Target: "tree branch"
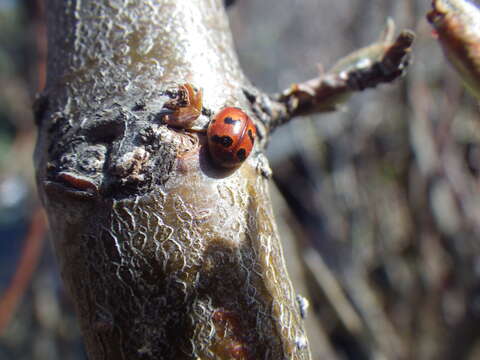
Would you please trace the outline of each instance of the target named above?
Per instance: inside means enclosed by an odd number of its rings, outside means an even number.
[[[336,110],[342,104],[355,92],[375,87],[380,84],[391,82],[404,74],[410,62],[411,47],[415,37],[414,33],[408,30],[402,30],[395,40],[393,37],[395,29],[393,20],[388,19],[386,27],[378,41],[366,47],[352,53],[338,61],[330,71],[321,74],[316,78],[301,83],[295,84],[281,93],[270,97],[247,93],[252,104],[255,112],[270,131],[283,124],[296,116]]]
[[[432,3],[432,10],[427,14],[427,18],[432,24],[435,29],[440,43],[446,56],[461,77],[464,84],[471,93],[478,98],[480,98],[480,37],[479,33],[480,25],[480,10],[477,4],[464,0],[434,0]]]
[[[175,130],[162,123],[162,110],[171,89],[188,82],[203,90],[203,111],[196,123],[200,128],[209,122],[212,114],[226,106],[238,106],[248,111],[249,104],[241,89],[250,86],[241,72],[234,52],[222,0],[188,1],[91,2],[52,0],[48,4],[49,55],[47,85],[35,108],[39,134],[35,158],[39,190],[46,208],[63,279],[75,303],[89,359],[310,359],[308,344],[292,286],[286,272],[267,187],[268,164],[261,152],[261,143],[240,169],[233,171],[216,168],[209,157],[204,133]]]

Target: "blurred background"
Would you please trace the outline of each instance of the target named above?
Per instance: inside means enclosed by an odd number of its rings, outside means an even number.
[[[32,101],[37,91],[43,87],[45,76],[46,46],[46,32],[43,14],[43,0],[0,0],[0,360],[53,359],[86,359],[77,326],[70,303],[62,288],[52,249],[48,241],[45,218],[36,193],[32,157],[36,139],[36,131],[32,115]]]
[[[388,16],[393,17],[398,29],[409,28],[417,33],[413,63],[405,77],[391,84],[357,94],[338,112],[297,119],[277,130],[271,141],[268,154],[273,169],[275,186],[272,193],[294,287],[311,302],[306,320],[314,359],[480,359],[480,201],[479,197],[480,137],[477,103],[463,89],[457,76],[446,62],[425,18],[431,2],[426,0],[238,0],[228,11],[241,64],[247,75],[259,87],[269,92],[278,92],[297,82],[317,76],[319,65],[328,70],[340,57],[377,40]],[[42,0],[0,0],[0,359],[86,359],[70,302],[62,288],[34,183],[32,157],[35,140],[35,128],[30,108],[35,94],[44,84],[46,47]]]

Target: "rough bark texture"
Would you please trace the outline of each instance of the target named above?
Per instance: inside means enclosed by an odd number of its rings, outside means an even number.
[[[39,135],[36,153],[37,182],[48,215],[63,279],[75,302],[90,359],[310,359],[308,345],[290,281],[287,276],[267,188],[269,167],[261,151],[265,140],[259,123],[260,139],[253,154],[239,170],[226,172],[213,167],[205,149],[205,134],[171,130],[162,123],[159,113],[168,97],[165,92],[186,81],[203,89],[204,107],[199,126],[207,124],[210,115],[225,106],[239,106],[249,111],[244,90],[250,86],[239,69],[222,3],[218,0],[177,1],[78,1],[50,0],[48,4],[49,53],[47,87],[35,106]]]

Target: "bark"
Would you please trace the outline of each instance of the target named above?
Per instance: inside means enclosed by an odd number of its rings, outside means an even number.
[[[160,113],[172,88],[187,82],[203,89],[203,114],[199,119],[199,126],[207,125],[210,115],[226,105],[250,109],[244,90],[255,91],[242,74],[235,55],[222,2],[218,0],[176,1],[76,1],[50,0],[47,4],[49,54],[46,89],[35,105],[39,134],[35,157],[39,193],[47,211],[52,235],[64,282],[74,301],[90,359],[310,359],[308,345],[292,286],[286,272],[267,187],[269,167],[261,151],[266,139],[262,124],[257,122],[260,138],[251,157],[236,171],[221,171],[212,165],[206,150],[205,134],[173,130],[162,124]]]
[[[438,39],[443,49],[444,53],[461,77],[465,86],[474,95],[480,99],[480,53],[479,49],[480,39],[478,33],[480,18],[480,10],[478,5],[465,0],[434,0],[432,3],[432,10],[428,12],[427,18],[434,28]]]

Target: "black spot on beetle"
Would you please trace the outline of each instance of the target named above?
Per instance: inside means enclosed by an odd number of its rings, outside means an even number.
[[[227,136],[223,136],[214,135],[211,139],[212,141],[221,145],[226,148],[230,147],[232,145],[233,141],[231,137]]]
[[[250,139],[253,145],[254,141],[254,138],[253,133],[251,129],[248,129],[247,133],[249,138],[250,138]]]
[[[236,154],[238,159],[241,161],[244,161],[246,158],[246,150],[243,148],[242,148],[238,150]]]
[[[233,125],[241,120],[234,120],[234,119],[230,117],[226,117],[224,120],[225,125],[226,124]]]

